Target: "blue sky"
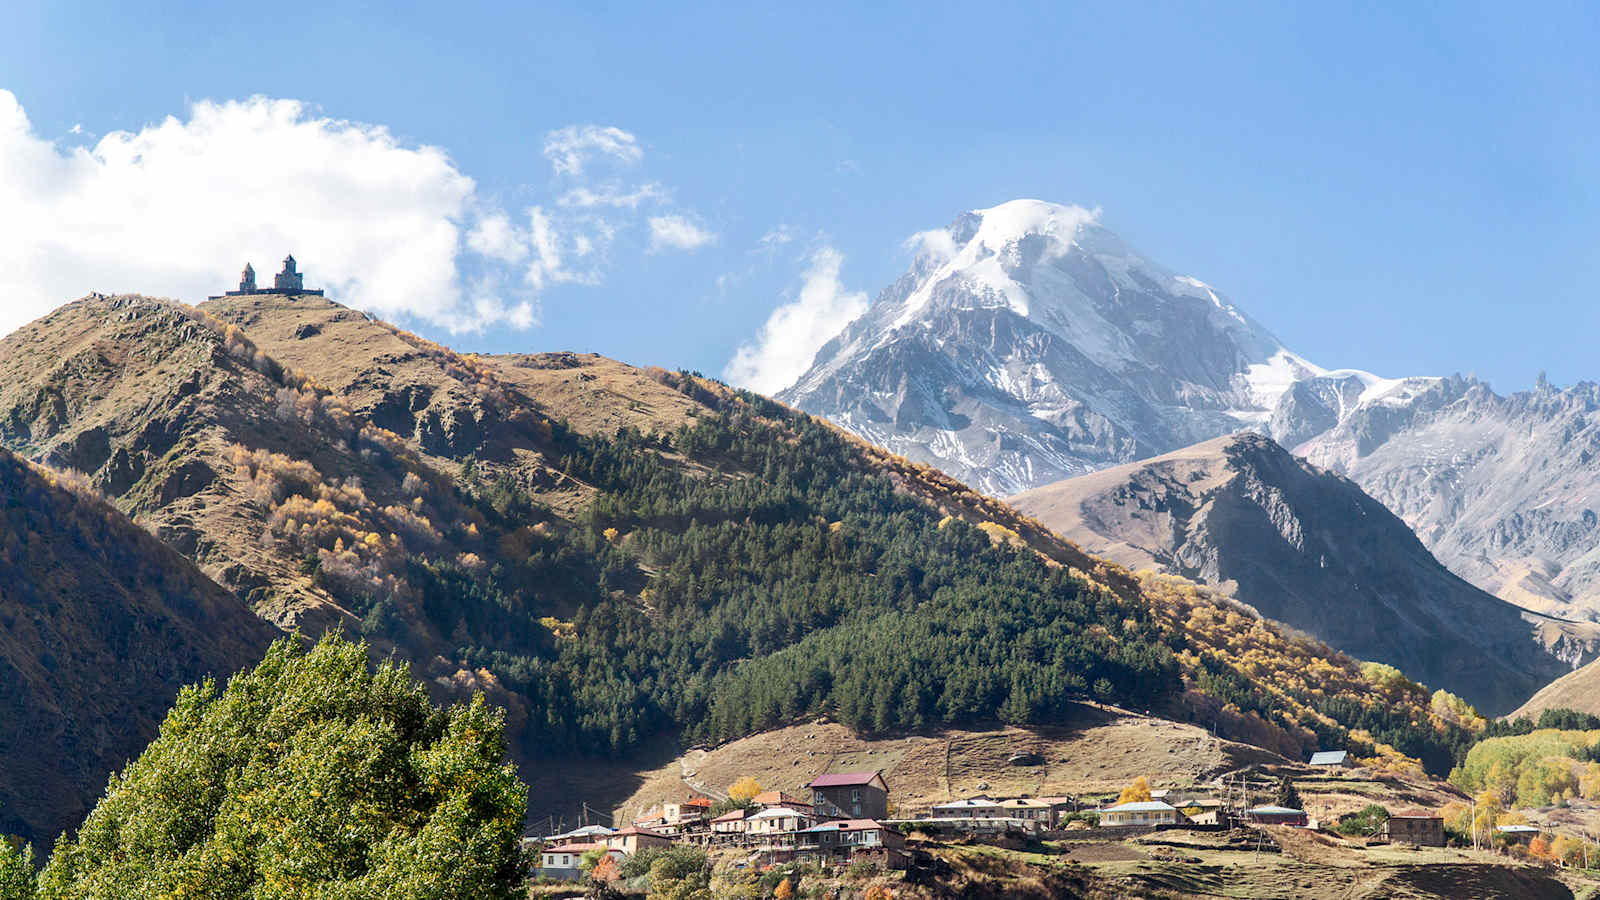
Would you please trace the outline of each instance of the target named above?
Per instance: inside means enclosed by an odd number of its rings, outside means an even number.
[[[1154,260],[1210,282],[1312,361],[1394,375],[1475,372],[1502,390],[1526,388],[1542,368],[1558,383],[1600,377],[1588,340],[1595,333],[1600,170],[1595,11],[1580,5],[1399,4],[1400,9],[1336,10],[1329,4],[1219,9],[1167,4],[937,4],[778,8],[599,3],[547,5],[166,4],[157,12],[115,3],[12,3],[0,44],[0,86],[18,105],[11,155],[0,144],[0,181],[28,182],[24,200],[75,242],[1,254],[13,298],[33,267],[50,270],[50,290],[135,290],[189,296],[238,269],[237,245],[265,270],[288,241],[316,284],[320,270],[347,278],[389,248],[420,266],[437,258],[440,215],[483,238],[455,260],[466,288],[449,311],[431,312],[404,287],[430,276],[395,264],[366,287],[371,305],[459,348],[482,350],[590,349],[633,362],[719,371],[780,303],[799,295],[822,253],[837,261],[837,291],[876,295],[908,262],[903,240],[967,210],[1027,196],[1102,208],[1102,221]],[[274,201],[320,187],[316,171],[280,191],[268,177],[239,197],[207,188],[169,211],[150,208],[184,187],[182,164],[128,204],[145,234],[82,219],[49,185],[90,175],[70,154],[119,129],[140,136],[129,153],[166,153],[231,131],[276,128],[283,118],[381,125],[386,133],[328,127],[302,144],[309,155],[361,143],[320,208]],[[199,129],[193,104],[260,96],[300,101],[299,108],[223,109],[217,129]],[[542,260],[528,209],[540,208],[564,253],[532,283],[523,275]],[[563,132],[588,148],[577,173],[559,166]],[[278,173],[271,149],[239,150],[239,166]],[[629,140],[606,151],[583,126],[600,126]],[[260,215],[259,230],[194,226]],[[229,256],[190,265],[154,259],[164,253]],[[486,225],[508,224],[512,249],[500,251]],[[80,196],[123,198],[139,192],[99,186]],[[14,227],[0,241],[44,240]],[[472,306],[489,293],[506,298],[500,307]],[[151,250],[152,231],[180,246]],[[583,207],[577,190],[612,200]]]

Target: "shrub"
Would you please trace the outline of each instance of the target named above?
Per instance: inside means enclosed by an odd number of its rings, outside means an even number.
[[[1387,810],[1381,805],[1371,804],[1358,811],[1340,817],[1335,827],[1336,832],[1346,836],[1370,836],[1378,834],[1389,817]]]

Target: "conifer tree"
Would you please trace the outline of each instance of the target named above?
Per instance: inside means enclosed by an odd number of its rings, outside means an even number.
[[[1291,778],[1286,775],[1281,778],[1276,790],[1274,801],[1275,805],[1296,810],[1303,809],[1300,796]]]

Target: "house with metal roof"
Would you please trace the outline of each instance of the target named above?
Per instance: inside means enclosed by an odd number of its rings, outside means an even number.
[[[1312,754],[1308,765],[1319,766],[1344,767],[1350,764],[1348,750],[1329,750],[1327,751],[1318,751]]]
[[[934,805],[931,809],[932,816],[936,818],[991,818],[1004,816],[1000,803],[986,796],[977,796]]]
[[[880,771],[821,774],[806,786],[813,791],[812,803],[817,819],[882,819],[888,816],[888,787]]]
[[[1253,807],[1244,811],[1243,817],[1245,821],[1254,824],[1274,824],[1279,825],[1306,826],[1308,818],[1304,810],[1294,809],[1271,804]]]
[[[1176,824],[1179,819],[1178,809],[1163,801],[1151,800],[1124,803],[1099,810],[1101,827],[1137,825],[1151,825]]]

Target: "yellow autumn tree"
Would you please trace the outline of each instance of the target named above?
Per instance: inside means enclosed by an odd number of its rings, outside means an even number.
[[[748,802],[762,792],[762,786],[751,776],[747,775],[738,779],[728,790],[730,799],[737,803],[743,804]]]
[[[1554,859],[1566,865],[1583,865],[1585,860],[1583,844],[1578,838],[1565,834],[1559,834],[1551,844],[1551,853]]]
[[[1118,798],[1117,804],[1148,801],[1152,799],[1151,791],[1146,776],[1137,776],[1133,782],[1122,790]]]
[[[789,879],[786,876],[777,886],[774,892],[774,897],[778,900],[789,900],[793,895],[793,888]]]

